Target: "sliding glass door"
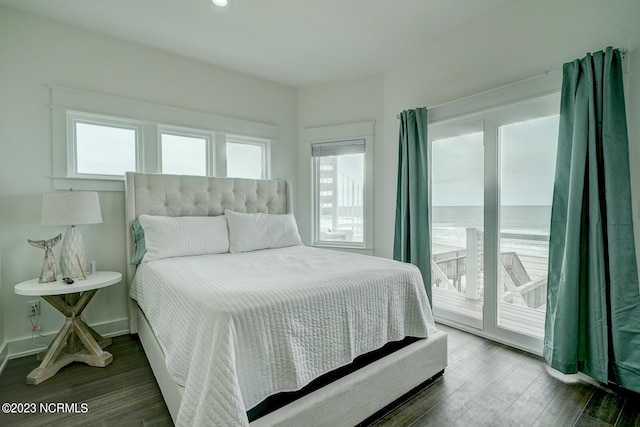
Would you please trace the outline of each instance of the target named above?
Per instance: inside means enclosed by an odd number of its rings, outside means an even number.
[[[460,135],[449,136],[445,131],[442,138],[432,141],[431,221],[432,227],[432,270],[434,311],[463,324],[477,328],[482,328],[484,286],[483,279],[482,245],[483,215],[483,176],[484,176],[482,123],[479,122],[471,126],[467,126]]]
[[[551,96],[461,118],[430,125],[432,264],[432,282],[434,314],[439,321],[478,330],[482,333],[522,347],[541,351],[541,341],[544,331],[548,258],[548,244],[558,128],[558,97]]]
[[[540,338],[544,336],[548,259],[548,244],[558,131],[559,115],[545,117],[499,126],[500,177],[500,226],[498,275],[499,283],[497,324],[507,329]]]

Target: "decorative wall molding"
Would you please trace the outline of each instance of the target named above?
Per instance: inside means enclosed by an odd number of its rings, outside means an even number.
[[[159,138],[159,130],[170,128],[190,129],[210,134],[212,139],[216,139],[215,171],[219,173],[226,169],[226,165],[217,164],[226,158],[220,150],[226,147],[218,141],[224,141],[224,135],[238,135],[244,138],[253,138],[277,144],[279,133],[278,125],[218,115],[206,112],[188,109],[59,86],[49,85],[51,96],[51,123],[53,188],[57,190],[75,189],[97,191],[124,191],[123,177],[95,175],[77,176],[70,172],[70,168],[74,163],[73,150],[69,146],[73,127],[69,123],[69,117],[94,115],[102,120],[109,119],[136,122],[140,128],[138,132],[141,139],[136,150],[138,154],[136,171],[154,173],[160,171]]]

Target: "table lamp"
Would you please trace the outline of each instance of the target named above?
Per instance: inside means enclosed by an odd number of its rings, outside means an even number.
[[[65,225],[69,226],[64,237],[60,253],[60,264],[62,278],[85,278],[86,254],[82,236],[76,225],[102,223],[101,211],[97,192],[75,191],[71,189],[65,192],[53,192],[43,193],[41,225]]]

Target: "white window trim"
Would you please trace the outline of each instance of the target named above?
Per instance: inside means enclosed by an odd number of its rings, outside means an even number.
[[[52,180],[54,189],[63,190],[74,188],[80,190],[105,191],[124,191],[124,178],[109,176],[78,176],[78,174],[69,174],[70,161],[74,159],[68,154],[68,142],[70,138],[67,116],[70,112],[79,113],[85,115],[140,123],[142,127],[141,144],[137,166],[141,172],[158,173],[161,168],[158,139],[158,127],[172,126],[209,132],[213,135],[211,155],[214,159],[212,167],[217,176],[226,176],[225,135],[237,135],[269,141],[268,147],[278,139],[278,127],[275,125],[216,115],[199,111],[190,110],[59,86],[50,86],[51,93],[52,129]]]
[[[303,129],[302,136],[309,154],[309,165],[311,200],[311,246],[340,249],[351,249],[373,251],[374,244],[373,223],[374,219],[373,214],[374,206],[373,202],[374,128],[374,121],[309,128]],[[311,155],[311,144],[316,143],[336,142],[360,139],[365,140],[365,176],[363,200],[364,237],[362,243],[350,242],[343,243],[319,241],[316,227],[319,190],[316,186],[316,182],[314,174],[314,159]]]
[[[77,151],[76,124],[79,123],[106,126],[117,128],[134,130],[136,132],[135,151],[135,163],[138,170],[143,170],[142,156],[143,123],[133,120],[103,116],[75,111],[67,111],[67,170],[67,178],[86,179],[115,180],[122,180],[125,175],[108,175],[79,173],[77,170]]]

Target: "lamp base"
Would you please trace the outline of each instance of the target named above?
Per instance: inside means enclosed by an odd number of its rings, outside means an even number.
[[[82,236],[79,230],[74,226],[70,226],[67,230],[62,245],[60,255],[60,263],[61,273],[63,278],[86,278],[84,271],[86,260],[86,254]]]

